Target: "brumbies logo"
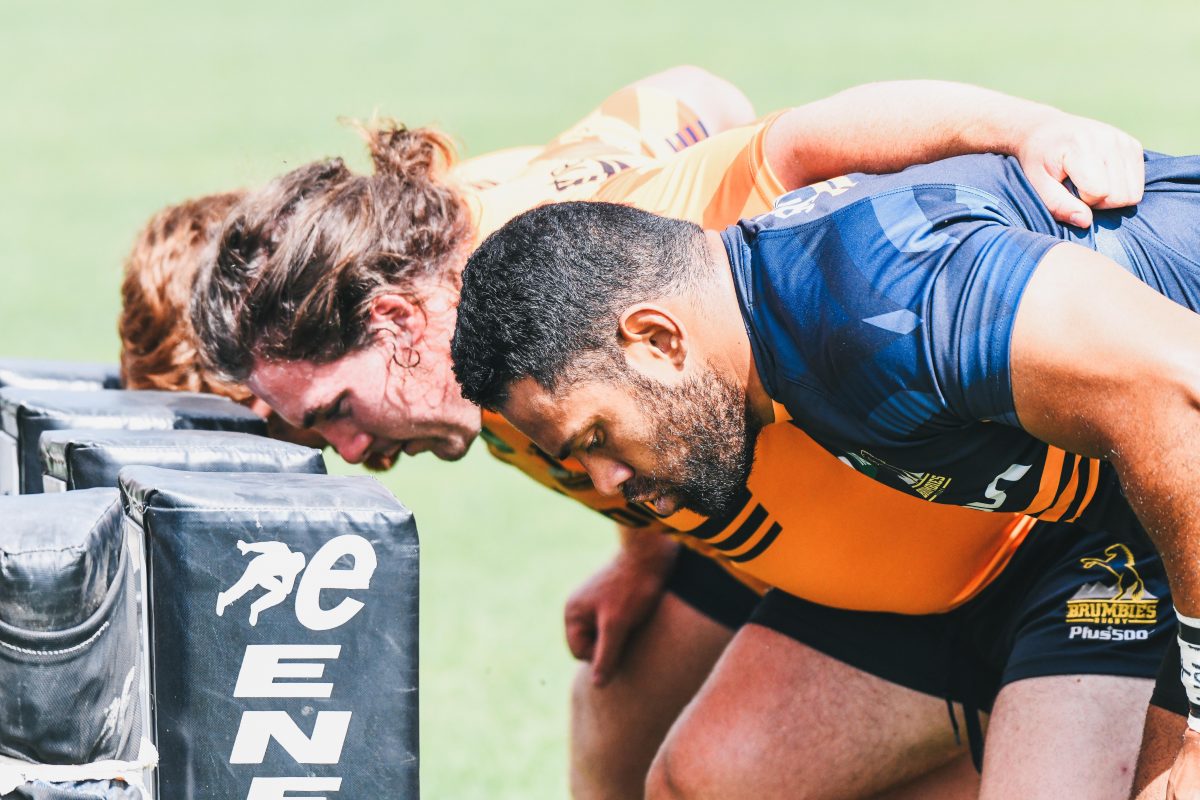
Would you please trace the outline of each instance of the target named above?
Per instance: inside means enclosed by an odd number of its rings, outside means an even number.
[[[1086,625],[1154,625],[1157,621],[1158,598],[1149,591],[1139,573],[1132,553],[1126,545],[1118,543],[1104,549],[1104,558],[1086,557],[1079,562],[1086,569],[1098,569],[1110,574],[1116,583],[1105,583],[1103,579],[1083,585],[1067,602],[1066,622],[1072,626],[1069,638],[1109,638],[1114,639],[1145,638],[1146,631],[1094,630],[1082,627]],[[1106,632],[1109,636],[1097,636]]]

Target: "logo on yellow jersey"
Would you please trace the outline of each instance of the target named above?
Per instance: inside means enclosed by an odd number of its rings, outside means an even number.
[[[1098,638],[1086,633],[1081,625],[1154,625],[1157,621],[1158,598],[1149,591],[1139,573],[1132,553],[1126,545],[1118,543],[1108,546],[1104,551],[1104,558],[1086,557],[1079,562],[1086,569],[1096,569],[1108,573],[1116,582],[1107,583],[1102,579],[1083,585],[1067,602],[1066,622],[1072,626],[1070,638]],[[1131,636],[1110,638],[1136,638]]]

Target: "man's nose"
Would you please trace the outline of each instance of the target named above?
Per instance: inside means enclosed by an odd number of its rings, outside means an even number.
[[[634,470],[618,460],[595,456],[582,456],[580,460],[592,480],[593,484],[598,491],[605,495],[614,495],[619,494],[623,483],[634,476]]]
[[[330,429],[328,428],[319,431],[337,451],[342,458],[350,463],[359,464],[365,459],[372,442],[372,437],[365,432],[346,430],[340,427]]]

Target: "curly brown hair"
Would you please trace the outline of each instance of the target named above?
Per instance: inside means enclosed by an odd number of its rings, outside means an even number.
[[[251,397],[247,389],[219,378],[198,362],[195,339],[188,312],[195,275],[229,213],[246,193],[239,191],[205,196],[162,209],[141,229],[125,262],[122,288],[122,309],[117,323],[122,345],[120,358],[122,382],[127,388],[195,391],[220,394],[241,402]]]
[[[360,125],[375,168],[371,176],[353,174],[340,159],[315,162],[284,175],[248,197],[226,221],[214,258],[198,274],[190,312],[205,365],[229,382],[244,382],[256,358],[330,362],[369,343],[370,302],[384,292],[403,292],[419,304],[424,287],[457,280],[473,237],[473,222],[462,195],[442,178],[454,159],[454,149],[446,136],[428,128],[410,130],[395,122],[388,121],[368,127]]]

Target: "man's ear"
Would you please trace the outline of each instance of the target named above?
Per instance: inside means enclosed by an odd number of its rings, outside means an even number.
[[[386,331],[395,335],[406,334],[407,342],[414,343],[420,339],[426,329],[426,318],[419,304],[398,293],[384,293],[372,298],[369,324],[371,328],[377,331]]]
[[[677,371],[684,367],[690,342],[687,331],[678,316],[662,306],[651,304],[638,304],[627,309],[618,319],[618,331],[627,359],[632,366],[639,367],[646,371],[660,371],[665,367]]]

